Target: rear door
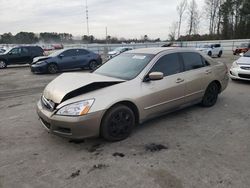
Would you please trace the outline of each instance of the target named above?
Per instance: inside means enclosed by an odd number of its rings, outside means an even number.
[[[59,54],[58,66],[59,64],[60,69],[71,69],[76,67],[77,65],[77,50],[75,49],[70,49],[68,50],[67,50],[61,53],[61,57]]]
[[[185,81],[183,78],[183,66],[180,60],[178,53],[171,53],[173,54],[168,54],[161,57],[155,64],[149,72],[149,73],[154,72],[160,72],[164,73],[164,78],[161,80],[154,81],[142,82],[142,92],[145,96],[142,99],[142,104],[146,119],[172,109],[177,108],[184,102],[185,90]]]
[[[21,50],[21,54],[22,62],[25,63],[31,63],[33,59],[32,56],[31,48],[27,47],[22,47]]]
[[[83,68],[87,66],[88,66],[89,60],[90,62],[91,54],[90,55],[89,51],[82,49],[78,49],[77,52],[77,63],[76,67],[77,66],[76,68]]]
[[[193,102],[202,98],[204,94],[207,84],[211,79],[212,70],[208,63],[199,53],[195,52],[182,52],[180,53],[184,65],[185,71],[184,77],[186,85],[186,92],[185,101],[186,103]]]

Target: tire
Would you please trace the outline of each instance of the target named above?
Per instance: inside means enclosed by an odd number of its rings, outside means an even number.
[[[126,139],[131,133],[135,124],[135,116],[132,110],[128,107],[124,105],[116,105],[107,111],[102,121],[100,133],[101,133],[101,135],[105,140],[114,142],[115,141],[120,141]]]
[[[211,83],[210,83],[206,90],[202,100],[201,105],[205,107],[211,107],[215,105],[217,101],[219,93],[219,89],[218,85],[214,82],[213,82]]]
[[[56,74],[58,71],[58,66],[54,63],[50,64],[49,64],[47,69],[48,73],[52,74]]]
[[[223,53],[221,50],[218,55],[219,59],[222,55]]]
[[[208,53],[208,56],[212,57],[212,52],[210,50]]]
[[[3,69],[7,67],[7,65],[5,61],[4,60],[0,60],[0,69]]]
[[[94,60],[93,60],[89,62],[89,69],[93,71],[94,70],[98,67],[98,63]]]

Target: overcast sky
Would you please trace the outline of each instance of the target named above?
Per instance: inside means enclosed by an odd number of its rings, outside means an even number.
[[[169,29],[173,21],[177,21],[176,7],[180,0],[88,0],[89,10],[89,18],[90,34],[100,38],[105,38],[105,27],[107,26],[109,35],[118,37],[135,38],[139,38],[143,35],[147,34],[151,38],[156,38],[167,39],[168,37]],[[0,33],[9,32],[16,33],[20,31],[29,31],[38,33],[47,31],[50,32],[68,32],[74,35],[82,35],[86,34],[85,1],[86,0],[0,0]],[[200,10],[203,6],[203,0],[196,0]],[[202,22],[200,31],[205,32],[205,27]],[[183,26],[182,34],[186,34],[187,27]]]

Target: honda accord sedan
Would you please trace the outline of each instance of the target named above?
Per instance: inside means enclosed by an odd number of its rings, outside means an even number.
[[[31,71],[34,73],[49,73],[53,74],[64,70],[80,68],[88,68],[92,70],[96,69],[102,62],[101,56],[100,55],[90,51],[83,49],[78,48],[80,49],[72,48],[74,49],[59,50],[46,57],[38,57],[33,59],[33,62],[31,66]]]
[[[126,52],[108,61],[92,73],[66,73],[61,75],[47,85],[37,105],[37,111],[40,118],[41,122],[48,131],[59,136],[75,139],[100,136],[109,141],[118,141],[127,138],[131,133],[135,125],[143,122],[149,119],[198,103],[205,107],[211,107],[216,103],[218,95],[227,87],[229,78],[227,68],[225,64],[217,62],[200,52],[188,49],[174,48],[150,48],[146,49],[139,49]]]

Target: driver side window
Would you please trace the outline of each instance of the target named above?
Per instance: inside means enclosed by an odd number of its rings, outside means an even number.
[[[179,57],[177,53],[171,53],[173,54],[169,54],[162,57],[157,61],[151,70],[150,73],[153,72],[162,72],[164,75],[165,76],[163,77],[172,75],[182,72],[182,68],[181,64],[179,60]]]
[[[10,51],[10,52],[15,55],[16,54],[20,54],[21,52],[21,48],[15,48]]]

